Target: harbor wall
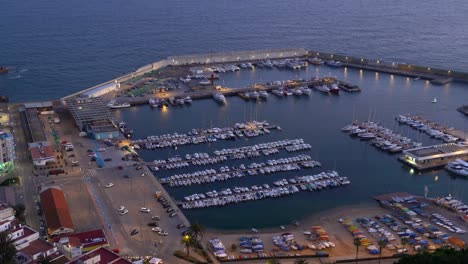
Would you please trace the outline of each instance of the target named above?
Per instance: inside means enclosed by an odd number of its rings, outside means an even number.
[[[346,66],[361,68],[391,73],[411,76],[415,76],[431,80],[439,78],[453,79],[455,81],[468,82],[468,72],[453,71],[449,69],[445,69],[404,63],[400,62],[386,61],[379,59],[372,59],[361,57],[356,57],[340,54],[336,54],[317,51],[310,50],[308,56],[315,57],[325,60],[332,60],[341,61]]]
[[[176,65],[204,64],[217,63],[231,63],[243,61],[250,61],[270,59],[276,59],[300,57],[316,57],[325,60],[332,60],[341,61],[344,66],[407,76],[414,77],[418,77],[434,81],[434,83],[444,84],[451,81],[468,82],[468,72],[454,71],[447,69],[436,68],[412,64],[374,59],[322,52],[300,48],[294,49],[283,49],[267,50],[245,51],[204,54],[200,54],[177,56],[171,56],[164,60],[159,61],[140,67],[135,71],[89,88],[72,94],[62,98],[62,100],[77,96],[85,92],[92,91],[93,89],[98,90],[102,87],[111,83],[121,83],[167,66]]]

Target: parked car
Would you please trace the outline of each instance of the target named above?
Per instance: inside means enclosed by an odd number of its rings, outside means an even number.
[[[183,223],[180,224],[179,225],[178,223],[177,228],[180,229],[184,227],[185,227],[187,226]]]
[[[174,212],[174,209],[173,208],[169,208],[165,211],[168,213]]]
[[[109,162],[112,161],[112,158],[105,158],[104,160],[105,162]]]
[[[150,211],[150,209],[143,207],[139,209],[141,210],[140,211],[145,213],[149,213]]]
[[[106,188],[110,188],[115,185],[113,183],[109,183],[105,185]]]
[[[131,231],[130,235],[133,236],[139,233],[139,231],[135,229]]]
[[[121,206],[116,210],[121,211],[122,211],[126,209],[125,206],[121,205],[123,206]]]
[[[151,229],[153,232],[158,232],[158,234],[161,230],[161,228],[159,227],[155,227]]]
[[[119,213],[121,214],[119,215],[125,215],[129,212],[127,211],[129,210],[125,209]]]
[[[151,222],[146,225],[153,227],[157,227],[159,225],[155,222]]]
[[[160,220],[160,217],[158,216],[152,216],[152,218],[150,219],[155,220]]]
[[[177,215],[178,214],[174,212],[170,214],[169,217],[173,217]]]

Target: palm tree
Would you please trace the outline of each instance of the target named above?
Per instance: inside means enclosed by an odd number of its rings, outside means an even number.
[[[382,249],[385,247],[386,243],[387,242],[383,239],[379,239],[378,243],[379,249],[379,264],[380,264],[381,260],[382,253]]]
[[[294,261],[294,264],[308,264],[309,262],[305,259],[298,259]]]
[[[188,257],[190,253],[189,250],[189,249],[193,244],[193,238],[189,235],[185,235],[182,239],[182,243],[185,247],[186,249],[186,253]]]
[[[269,259],[266,263],[267,264],[281,264],[279,260],[274,258],[273,259]]]
[[[0,232],[0,263],[5,264],[13,264],[17,262],[15,262],[16,248],[13,243],[13,242],[6,232]]]
[[[406,249],[406,245],[408,244],[408,238],[407,237],[403,237],[401,240],[401,243],[404,249]]]
[[[356,236],[353,240],[353,243],[356,247],[356,264],[358,260],[358,252],[359,248],[362,244],[360,239],[357,237]]]
[[[203,238],[204,233],[205,229],[204,226],[197,222],[197,223],[192,224],[189,228],[189,234],[194,238],[197,243],[200,243]]]

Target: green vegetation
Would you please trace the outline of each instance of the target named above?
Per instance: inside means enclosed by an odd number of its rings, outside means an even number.
[[[178,250],[174,252],[173,255],[184,260],[188,261],[192,263],[199,264],[208,264],[208,262],[204,262],[200,261],[197,259],[191,256],[187,256],[186,253],[180,250]]]
[[[425,251],[420,252],[414,255],[404,255],[396,264],[461,264],[468,263],[468,249],[466,248],[460,250],[456,250],[452,248],[444,247],[436,250],[432,253]]]
[[[9,237],[6,232],[0,232],[0,263],[5,264],[14,264],[16,263],[15,258],[16,253],[16,249],[13,243]]]
[[[0,186],[6,186],[19,185],[20,182],[19,177],[9,177],[11,178],[4,179],[0,184]]]
[[[44,257],[45,256],[41,256],[37,259],[39,260],[35,263],[42,264],[51,264],[52,262],[52,260],[50,256]]]
[[[194,238],[194,242],[198,247],[201,243],[201,239],[202,241],[205,229],[204,226],[197,222],[196,222],[189,227],[188,232],[190,236]]]
[[[281,263],[278,259],[274,258],[272,259],[270,259],[265,263],[270,264],[280,264]]]
[[[309,262],[305,259],[298,259],[294,261],[294,264],[308,264]]]

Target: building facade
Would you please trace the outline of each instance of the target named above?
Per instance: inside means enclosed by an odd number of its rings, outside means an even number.
[[[0,131],[0,175],[4,174],[10,171],[14,168],[14,160],[16,159],[14,138],[12,134],[2,131]]]

